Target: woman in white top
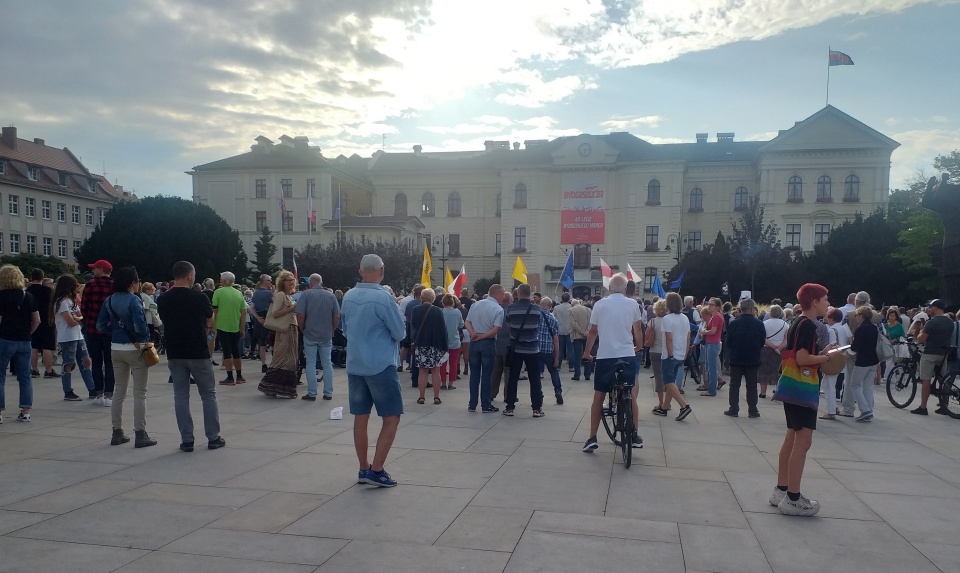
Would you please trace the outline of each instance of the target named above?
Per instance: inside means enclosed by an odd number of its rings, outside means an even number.
[[[822,378],[821,393],[825,395],[827,404],[826,412],[819,417],[824,420],[834,420],[837,413],[837,401],[840,397],[843,382],[839,374],[831,375],[824,374]],[[839,309],[831,308],[824,319],[828,328],[829,338],[829,343],[835,343],[838,347],[847,345],[851,335],[848,326],[841,323],[843,315]],[[853,363],[852,359],[848,361],[848,365]]]
[[[766,340],[761,352],[761,363],[758,373],[758,381],[760,385],[759,398],[766,398],[766,389],[768,385],[776,385],[779,378],[779,371],[781,363],[781,351],[786,345],[786,334],[789,329],[788,323],[783,320],[785,311],[778,305],[772,305],[769,310],[769,318],[763,322],[766,333]]]
[[[653,334],[653,341],[651,346],[648,351],[649,353],[651,366],[653,370],[655,383],[655,391],[658,397],[658,403],[657,408],[663,409],[664,393],[663,377],[661,360],[663,348],[663,338],[661,334],[662,328],[662,317],[667,313],[666,301],[662,299],[653,304],[653,310],[655,317],[647,323],[647,328],[652,330]]]
[[[78,302],[78,282],[73,275],[63,275],[57,280],[51,302],[51,308],[48,314],[50,320],[56,328],[57,338],[61,351],[63,364],[61,378],[65,401],[82,401],[81,397],[74,393],[72,386],[72,372],[79,363],[81,376],[91,398],[95,398],[97,395],[92,375],[91,362],[81,330],[82,317]]]
[[[674,292],[669,292],[665,299],[667,313],[662,317],[660,325],[661,329],[660,337],[662,345],[661,356],[661,361],[665,395],[662,406],[656,407],[652,413],[662,416],[666,416],[672,400],[676,400],[681,407],[676,420],[681,422],[693,411],[680,392],[679,385],[682,381],[682,371],[690,341],[690,322],[682,313],[683,303],[679,295]]]

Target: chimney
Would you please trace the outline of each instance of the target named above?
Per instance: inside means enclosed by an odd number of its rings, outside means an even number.
[[[9,147],[13,150],[17,150],[17,128],[13,126],[8,127],[2,127],[2,139],[6,144]]]
[[[717,143],[725,143],[732,142],[734,138],[734,132],[717,132]]]
[[[124,193],[122,185],[116,185],[114,186],[117,192],[122,194]]]
[[[422,151],[422,145],[418,144],[413,146],[413,150],[415,154],[420,154]]]
[[[294,139],[294,145],[296,149],[304,149],[304,150],[309,148],[309,139],[305,136],[295,136]]]
[[[706,143],[708,138],[708,133],[697,133],[696,136],[696,142],[699,143]]]
[[[513,145],[513,149],[516,150],[520,150],[520,142],[514,142]]]
[[[44,139],[39,138],[35,138],[34,141],[34,143],[41,146],[45,146],[45,142]]]

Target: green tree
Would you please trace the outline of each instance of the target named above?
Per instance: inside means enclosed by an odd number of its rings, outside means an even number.
[[[16,255],[9,255],[0,257],[0,265],[11,264],[18,267],[28,279],[31,271],[35,268],[43,269],[45,277],[56,278],[65,274],[74,274],[69,266],[60,259],[56,257],[25,253],[21,253]]]
[[[482,296],[488,292],[490,287],[494,284],[501,284],[501,276],[499,268],[492,277],[488,278],[484,277],[476,280],[473,285],[473,290],[478,296]]]
[[[251,278],[258,279],[260,274],[274,275],[280,271],[282,267],[279,263],[274,262],[278,249],[273,243],[273,235],[265,224],[260,236],[254,245],[254,258],[252,265]]]
[[[324,286],[331,288],[344,290],[354,286],[359,280],[358,268],[364,254],[375,253],[383,259],[385,267],[383,284],[389,285],[398,293],[410,290],[420,277],[420,268],[422,254],[405,243],[394,241],[388,242],[382,241],[372,242],[361,236],[361,241],[348,241],[340,245],[333,241],[329,245],[310,244],[296,253],[298,268],[302,277],[317,272],[323,277]]]
[[[170,280],[174,263],[180,260],[190,261],[196,268],[198,278],[213,277],[226,270],[241,274],[247,270],[247,259],[238,233],[208,206],[179,198],[158,196],[145,198],[138,202],[120,203],[108,212],[103,222],[75,253],[81,269],[99,259],[106,259],[116,268],[132,265],[136,267],[143,280]]]

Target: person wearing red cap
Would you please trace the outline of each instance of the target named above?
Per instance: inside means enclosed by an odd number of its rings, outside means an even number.
[[[109,334],[102,333],[96,329],[96,324],[103,302],[113,293],[112,264],[102,259],[89,265],[95,277],[85,283],[80,305],[87,348],[92,362],[93,377],[95,389],[89,396],[95,399],[95,404],[110,407],[112,403],[115,381],[111,352],[111,338]]]

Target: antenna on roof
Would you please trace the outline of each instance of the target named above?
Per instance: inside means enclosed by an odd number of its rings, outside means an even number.
[[[385,144],[386,134],[382,134],[382,150],[385,150]]]
[[[105,161],[102,161],[102,169],[103,167],[102,175],[104,179],[108,181],[107,176],[107,172],[105,166]]]

